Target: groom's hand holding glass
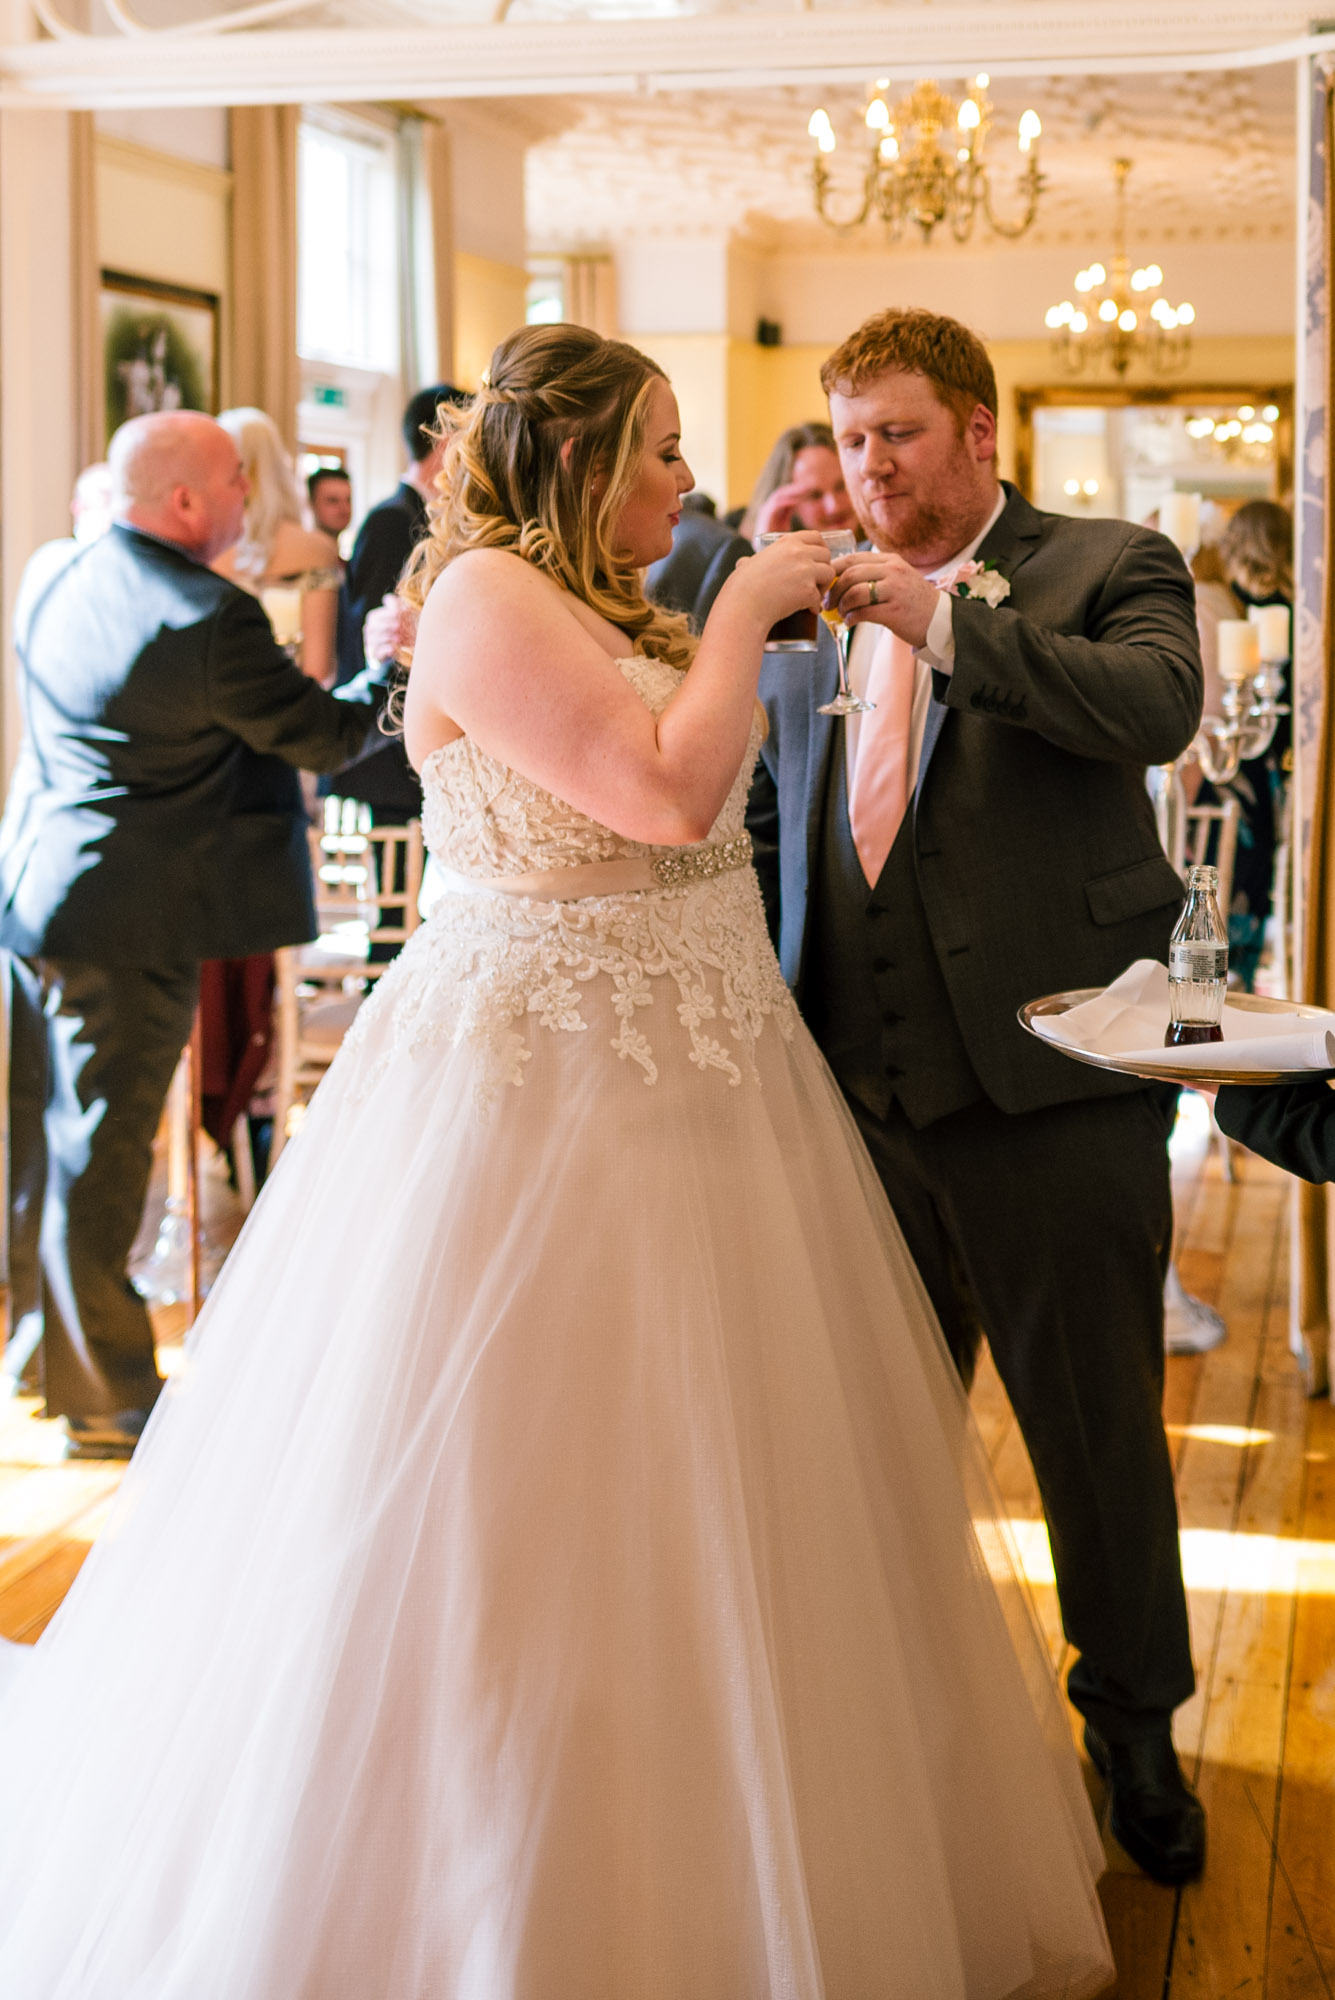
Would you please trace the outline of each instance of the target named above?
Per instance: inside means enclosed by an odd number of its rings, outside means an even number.
[[[898,555],[869,550],[835,559],[836,579],[828,596],[850,627],[864,622],[883,624],[914,649],[923,646],[941,595],[937,587]]]

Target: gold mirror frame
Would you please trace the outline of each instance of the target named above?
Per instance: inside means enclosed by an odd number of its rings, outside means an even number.
[[[1280,414],[1276,427],[1275,490],[1270,497],[1292,505],[1294,436],[1293,415],[1294,392],[1293,385],[1205,384],[1184,385],[1047,385],[1039,387],[1019,387],[1014,391],[1017,428],[1014,481],[1025,498],[1033,500],[1034,438],[1034,410],[1047,406],[1086,407],[1119,407],[1165,405],[1184,407],[1214,403],[1278,406]]]

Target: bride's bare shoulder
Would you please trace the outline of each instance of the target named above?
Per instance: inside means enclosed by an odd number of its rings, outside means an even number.
[[[419,639],[429,647],[445,638],[455,661],[473,643],[484,647],[494,663],[510,655],[529,656],[535,643],[549,647],[584,646],[590,642],[589,619],[597,619],[552,578],[509,550],[481,548],[466,551],[453,559],[434,581],[423,608]]]
[[[427,601],[438,596],[453,601],[475,597],[485,601],[498,597],[517,596],[539,602],[553,596],[559,600],[562,593],[530,563],[511,550],[482,547],[464,551],[452,559],[435,579]]]

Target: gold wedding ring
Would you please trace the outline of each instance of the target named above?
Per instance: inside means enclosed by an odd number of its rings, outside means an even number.
[[[877,580],[873,578],[870,582],[869,587],[869,604],[875,605],[879,602],[878,593],[878,584]]]

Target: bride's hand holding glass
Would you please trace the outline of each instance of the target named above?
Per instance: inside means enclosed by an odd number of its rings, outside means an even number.
[[[767,635],[773,627],[797,613],[809,613],[813,623],[834,580],[834,567],[827,537],[815,531],[799,531],[775,536],[755,555],[738,562],[723,591],[745,603]],[[811,643],[802,650],[813,650]]]

